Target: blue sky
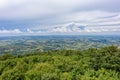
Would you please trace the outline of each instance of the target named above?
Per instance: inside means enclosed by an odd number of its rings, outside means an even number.
[[[77,35],[86,34],[107,34],[119,35],[120,33],[120,0],[0,0],[0,36],[13,35],[55,35],[53,34],[60,35],[69,35],[73,34]]]

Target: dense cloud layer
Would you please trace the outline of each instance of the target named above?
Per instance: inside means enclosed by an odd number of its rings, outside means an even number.
[[[106,35],[106,32],[115,32],[120,35],[119,30],[120,32],[120,4],[119,6],[120,1],[118,0],[0,0],[0,34],[6,34],[11,33],[13,36],[13,33],[21,34],[43,34],[41,33],[48,34],[56,34],[63,33],[61,34],[68,33],[75,33],[79,34],[86,33],[86,34],[91,32],[92,33],[103,33],[103,31]],[[74,27],[70,28],[71,27],[66,27],[67,24],[70,24],[73,23],[75,24]],[[83,29],[79,28],[79,26],[84,26],[85,28]],[[17,32],[16,30],[18,30],[18,33]]]

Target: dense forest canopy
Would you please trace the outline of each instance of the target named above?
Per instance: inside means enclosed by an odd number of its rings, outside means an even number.
[[[91,48],[84,50],[57,50],[42,52],[35,52],[30,54],[18,55],[12,55],[8,53],[4,54],[0,56],[0,80],[119,80],[120,78],[120,49],[116,46],[111,45],[113,46],[103,47],[98,49],[96,48]]]

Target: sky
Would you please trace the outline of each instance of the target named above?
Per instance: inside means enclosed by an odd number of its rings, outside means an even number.
[[[0,0],[0,36],[13,35],[98,35],[120,35],[120,0]]]

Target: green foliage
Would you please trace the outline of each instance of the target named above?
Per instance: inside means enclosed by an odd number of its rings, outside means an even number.
[[[3,73],[0,78],[2,79],[0,80],[24,80],[24,73],[20,72],[19,70],[13,69],[14,70],[9,70]]]
[[[74,50],[63,50],[59,51],[59,50],[52,51],[39,53],[15,56],[10,55],[6,54],[0,56],[0,80],[119,80],[120,78],[120,49],[115,46],[111,46],[107,47],[104,47],[99,49],[91,48],[82,51]]]
[[[0,60],[4,60],[13,58],[13,55],[9,53],[4,53],[4,54],[0,56]]]

